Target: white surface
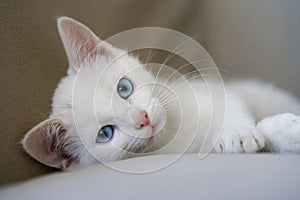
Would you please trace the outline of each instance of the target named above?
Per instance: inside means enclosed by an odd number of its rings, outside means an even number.
[[[32,200],[37,199],[144,199],[231,199],[273,199],[279,199],[298,200],[300,196],[300,155],[273,155],[267,154],[245,155],[215,155],[213,154],[204,159],[199,160],[197,155],[185,155],[172,165],[156,172],[143,174],[130,174],[116,171],[101,165],[97,165],[79,171],[63,173],[56,173],[14,186],[3,188],[0,192],[0,199],[28,199]],[[114,163],[115,166],[125,166],[129,168],[139,165],[140,167],[152,165],[153,164],[175,156],[176,155],[163,155],[161,156],[152,156],[121,161]]]

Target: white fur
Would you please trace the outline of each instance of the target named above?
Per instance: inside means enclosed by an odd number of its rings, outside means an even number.
[[[180,74],[164,74],[163,78],[171,75],[172,82],[155,76],[136,58],[106,43],[101,42],[101,53],[86,57],[78,68],[79,59],[71,57],[82,48],[72,49],[78,43],[72,37],[69,43],[64,30],[60,31],[71,64],[68,75],[61,80],[53,96],[52,111],[50,118],[58,118],[64,120],[67,137],[64,142],[68,144],[67,155],[73,155],[79,167],[86,166],[98,162],[107,162],[145,154],[199,152],[201,147],[206,146],[205,152],[209,152],[214,147],[214,152],[227,153],[254,153],[266,148],[266,142],[271,151],[280,152],[300,152],[300,118],[293,114],[284,114],[270,117],[277,114],[291,112],[300,115],[300,104],[295,98],[271,85],[252,80],[244,81],[235,81],[226,83],[224,104],[213,105],[211,93],[204,80],[200,78],[178,80]],[[147,126],[137,130],[129,115],[130,109],[140,109],[147,113],[154,128]],[[128,77],[134,84],[134,91],[128,100],[121,99],[116,90],[117,82],[123,77]],[[114,137],[110,142],[103,144],[96,143],[97,134],[100,128],[106,125],[115,125]],[[93,33],[82,25],[73,20],[64,18],[64,26],[80,29],[79,33],[83,33],[92,38],[95,37]],[[216,109],[227,108],[224,117],[217,115]],[[212,81],[216,88],[222,88],[219,84]],[[219,118],[216,122],[210,123],[213,117]],[[256,123],[264,119],[256,128]],[[72,33],[67,32],[70,38]],[[27,152],[34,154],[29,149]],[[94,41],[100,41],[97,37]]]
[[[263,119],[258,125],[258,129],[263,133],[267,141],[267,145],[269,149],[271,149],[276,152],[283,153],[300,153],[300,117],[294,114],[290,113],[279,114],[274,116]]]
[[[137,59],[126,54],[110,66],[95,91],[95,86],[103,69],[108,63],[105,59],[100,57],[95,60],[85,64],[76,79],[76,75],[70,75],[64,78],[59,85],[53,98],[53,111],[50,117],[62,116],[69,118],[70,126],[68,133],[81,138],[83,144],[79,145],[78,156],[80,160],[80,165],[85,166],[100,161],[105,162],[122,159],[132,156],[138,156],[125,151],[142,152],[148,152],[157,151],[153,154],[168,153],[197,152],[202,144],[204,134],[208,129],[213,107],[210,101],[210,95],[201,79],[191,82],[187,81],[178,85],[169,83],[168,87],[175,91],[181,105],[181,111],[174,105],[175,99],[166,104],[161,103],[163,100],[148,88],[143,84],[155,82],[155,78],[148,70],[144,69]],[[278,139],[283,143],[280,147],[272,141],[273,134],[284,133],[284,128],[275,131],[256,128],[256,122],[263,118],[287,111],[293,111],[299,114],[299,103],[292,97],[282,91],[270,86],[254,81],[244,81],[226,84],[226,102],[227,113],[224,123],[224,128],[217,143],[214,148],[216,152],[231,153],[254,153],[264,148],[265,142],[273,143],[277,147],[270,146],[272,151],[283,152],[299,152],[299,140],[294,140],[293,135],[289,134],[289,141]],[[135,129],[126,110],[131,106],[138,107],[148,112],[152,121],[157,123],[166,121],[163,130],[153,138],[149,139],[151,132],[150,128],[146,127],[140,130]],[[130,103],[119,97],[115,89],[118,80],[126,74],[134,82],[135,88],[139,88],[132,97]],[[96,144],[95,138],[100,127],[107,124],[118,124],[118,128],[112,141],[107,144]],[[295,139],[299,138],[300,127],[296,126],[297,132]],[[201,116],[194,110],[197,106],[201,111]],[[202,122],[197,132],[195,132],[199,120]],[[96,108],[92,107],[95,93]],[[196,92],[197,98],[193,98],[193,88]],[[286,147],[291,143],[298,143],[291,147]],[[93,109],[95,109],[98,121],[95,118]],[[263,120],[260,127],[267,122]],[[168,91],[161,91],[162,95]],[[272,96],[272,103],[268,98]],[[72,105],[76,107],[65,106]],[[71,114],[75,111],[75,115]]]

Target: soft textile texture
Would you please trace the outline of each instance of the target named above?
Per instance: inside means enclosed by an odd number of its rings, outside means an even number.
[[[222,2],[217,0],[185,1],[145,1],[133,0],[121,2],[117,0],[107,1],[92,0],[88,2],[81,0],[74,1],[68,0],[38,1],[40,0],[24,1],[9,0],[1,2],[0,22],[1,26],[0,37],[1,52],[0,57],[0,86],[0,127],[1,133],[0,158],[0,185],[27,179],[54,171],[51,169],[40,165],[24,153],[19,142],[27,131],[37,123],[47,118],[49,109],[51,95],[59,79],[65,74],[67,67],[67,60],[57,32],[55,19],[59,16],[68,15],[88,24],[105,39],[114,34],[132,28],[144,26],[155,26],[171,28],[194,37],[205,47],[219,66],[227,70],[233,75],[253,76],[274,82],[300,96],[299,63],[299,52],[300,40],[298,39],[300,32],[298,24],[299,20],[299,14],[298,10],[300,2],[296,0],[286,1],[283,6],[281,1],[266,0],[262,1],[230,0]]]
[[[172,165],[166,168],[153,173],[137,174],[130,174],[116,171],[100,165],[98,165],[71,173],[58,173],[33,180],[24,184],[13,186],[0,190],[0,199],[29,199],[33,200],[38,199],[52,199],[57,196],[63,199],[155,199],[209,199],[213,200],[218,199],[229,199],[233,200],[243,199],[247,200],[260,199],[281,199],[298,200],[300,195],[299,184],[300,177],[299,170],[300,161],[299,156],[283,155],[211,155],[200,161],[195,154],[190,155],[185,155]],[[166,160],[176,157],[176,155],[159,155],[120,161],[113,163],[114,167],[126,167],[126,169],[147,168],[156,164],[162,163]],[[48,191],[55,191],[54,196]],[[235,162],[235,168],[231,165]]]

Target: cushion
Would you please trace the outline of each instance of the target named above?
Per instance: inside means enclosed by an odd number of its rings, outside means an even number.
[[[63,0],[43,1],[39,0],[23,1],[10,0],[0,2],[0,22],[1,26],[0,37],[1,50],[0,57],[0,128],[1,132],[0,157],[0,185],[21,181],[53,172],[56,170],[43,166],[32,159],[23,151],[19,142],[28,130],[48,117],[52,94],[59,80],[66,74],[67,66],[67,60],[56,27],[56,17],[66,15],[72,17],[86,24],[96,33],[104,39],[125,30],[138,27],[151,26],[170,28],[193,37],[203,45],[211,55],[223,72],[228,71],[227,76],[249,76],[256,77],[276,83],[284,88],[293,92],[300,97],[299,38],[299,11],[300,1],[286,1],[282,7],[282,2],[270,0],[261,1],[235,0],[222,1],[216,0],[184,0],[153,0],[149,1],[131,0],[122,1],[116,0]],[[157,60],[164,60],[168,54],[158,54]]]
[[[295,155],[273,155],[269,154],[249,155],[220,155],[212,154],[203,159],[199,159],[197,154],[182,155],[178,160],[178,155],[164,155],[143,157],[125,160],[112,163],[108,166],[101,165],[97,165],[73,172],[66,173],[60,172],[49,175],[20,184],[7,187],[0,190],[0,199],[32,199],[30,200],[40,199],[49,200],[54,198],[65,199],[143,199],[147,200],[160,199],[208,199],[212,200],[217,199],[252,199],[281,199],[298,200],[300,195],[299,184],[300,186],[300,175],[299,171],[300,161],[300,157]],[[173,161],[177,161],[167,166],[165,160]],[[136,172],[145,170],[143,173],[129,173],[125,171]],[[151,172],[154,169],[158,170]]]

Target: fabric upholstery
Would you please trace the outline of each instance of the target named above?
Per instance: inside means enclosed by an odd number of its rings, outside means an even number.
[[[173,199],[171,200],[191,199],[200,200],[198,199],[221,200],[225,199],[236,200],[240,200],[267,199],[272,200],[281,199],[298,200],[300,195],[299,184],[300,177],[299,168],[300,160],[298,156],[290,155],[210,155],[204,159],[200,159],[194,154],[189,154],[182,157],[171,165],[157,171],[150,173],[135,174],[117,171],[102,165],[98,165],[87,168],[71,173],[56,173],[49,175],[20,184],[0,189],[0,199],[8,199],[21,200],[26,199],[37,200],[41,199],[46,200],[52,200],[54,197],[50,191],[55,191],[55,197],[62,199],[142,199],[148,200],[157,199]],[[177,155],[161,155],[136,158],[112,163],[112,167],[126,169],[145,169],[154,164],[158,165],[163,163],[167,160],[171,160],[177,157]]]
[[[96,33],[104,39],[115,34],[128,29],[147,26],[162,27],[173,29],[193,37],[204,45],[219,66],[228,71],[231,76],[243,76],[248,75],[265,79],[276,83],[300,96],[299,58],[300,43],[298,38],[300,31],[299,24],[299,1],[295,0],[283,1],[275,0],[230,0],[226,1],[210,0],[153,0],[149,1],[131,0],[120,1],[116,0],[50,0],[46,1],[34,0],[23,1],[9,0],[0,2],[0,43],[1,47],[0,60],[0,128],[1,132],[0,157],[0,185],[28,179],[55,171],[36,162],[24,153],[19,142],[27,131],[41,121],[47,118],[50,108],[52,94],[59,80],[67,71],[67,60],[56,27],[56,18],[64,15],[72,17],[86,24]]]

